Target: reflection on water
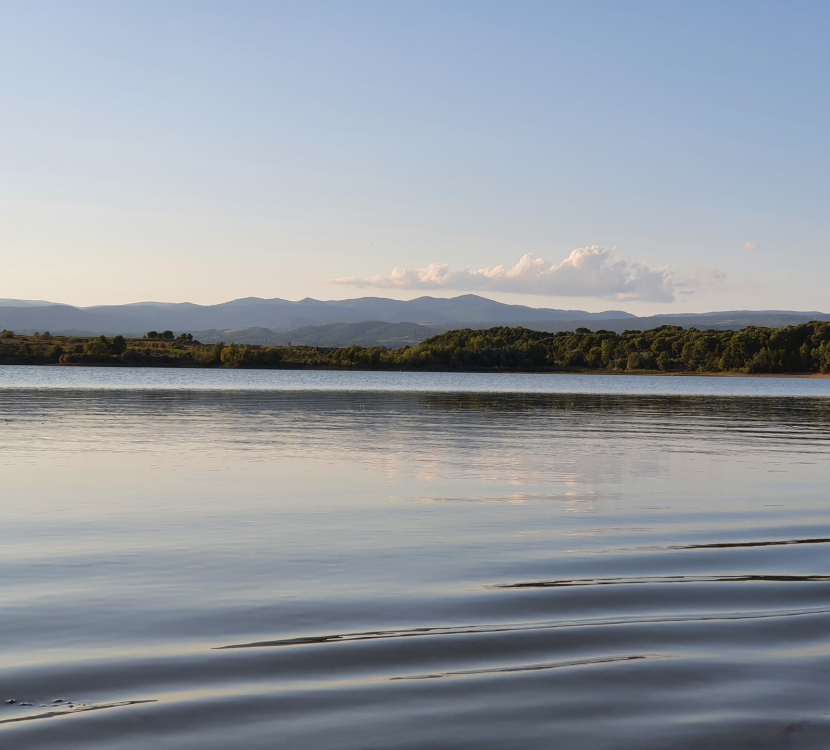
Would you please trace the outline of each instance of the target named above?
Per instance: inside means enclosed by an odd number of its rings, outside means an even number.
[[[118,388],[53,388],[20,379],[0,392],[0,571],[0,698],[1,748],[504,748],[827,747],[830,743],[830,599],[828,474],[830,400],[775,392],[759,399],[721,390],[674,394],[552,393],[345,390],[132,388],[121,370]],[[681,379],[637,379],[661,390]]]

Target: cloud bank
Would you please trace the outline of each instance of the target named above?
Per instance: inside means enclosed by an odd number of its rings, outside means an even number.
[[[363,288],[417,290],[438,290],[507,292],[551,296],[593,297],[624,301],[643,301],[666,302],[674,301],[676,288],[685,284],[673,281],[667,267],[651,270],[646,263],[632,263],[605,249],[593,246],[573,250],[567,258],[557,265],[527,253],[511,268],[501,265],[492,268],[452,270],[449,264],[433,264],[417,269],[395,268],[389,276],[349,277],[334,279],[333,283]]]

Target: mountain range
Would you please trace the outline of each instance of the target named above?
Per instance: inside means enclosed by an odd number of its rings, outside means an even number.
[[[408,301],[371,297],[334,301],[321,301],[309,298],[296,301],[278,299],[244,298],[214,305],[146,302],[118,305],[83,307],[33,301],[2,300],[0,311],[0,325],[12,329],[40,329],[102,333],[143,333],[150,329],[191,331],[212,328],[223,330],[232,328],[261,327],[273,330],[288,330],[304,326],[377,320],[390,323],[461,324],[495,321],[513,323],[523,320],[555,321],[579,318],[600,320],[631,317],[628,313],[620,311],[589,313],[583,311],[550,309],[504,304],[475,295],[464,295],[452,298],[422,297]]]
[[[611,330],[644,330],[662,325],[716,329],[741,329],[751,325],[776,327],[817,320],[830,320],[830,314],[813,311],[737,311],[659,315],[640,317],[616,309],[597,313],[506,304],[470,294],[449,298],[422,297],[407,301],[370,297],[336,301],[245,298],[214,305],[147,302],[118,305],[83,307],[33,300],[0,299],[0,327],[25,334],[49,330],[52,334],[140,336],[150,330],[194,333],[194,337],[206,343],[220,340],[246,343],[339,346],[354,344],[396,347],[420,342],[431,335],[456,328],[486,328],[499,325],[523,326],[544,331],[574,330],[580,327]]]

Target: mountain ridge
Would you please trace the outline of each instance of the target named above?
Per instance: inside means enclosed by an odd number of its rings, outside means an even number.
[[[277,344],[282,341],[319,346],[378,345],[395,347],[416,344],[432,335],[459,328],[488,328],[498,326],[521,326],[549,332],[575,330],[580,327],[615,331],[644,330],[664,325],[718,329],[741,329],[751,325],[778,327],[816,320],[830,320],[830,315],[815,311],[755,310],[716,311],[703,313],[663,313],[651,316],[637,316],[617,309],[594,313],[584,311],[511,305],[471,294],[448,298],[424,296],[405,301],[378,297],[366,297],[343,300],[319,300],[308,298],[296,301],[250,297],[216,304],[145,302],[84,307],[27,300],[0,300],[0,327],[24,333],[49,331],[56,334],[140,336],[151,330],[194,333],[201,340],[235,340],[239,343]]]
[[[214,305],[198,305],[191,303],[138,303],[81,307],[57,303],[34,305],[23,300],[19,306],[7,304],[0,307],[0,326],[11,329],[91,331],[108,334],[144,332],[153,329],[190,330],[262,327],[277,330],[289,330],[305,326],[378,320],[390,323],[445,324],[459,325],[494,320],[507,323],[530,319],[561,320],[577,317],[594,320],[633,317],[628,312],[611,310],[599,313],[504,304],[475,295],[462,295],[454,298],[421,297],[406,301],[375,297],[323,301],[307,298],[297,301],[280,299],[244,298]]]

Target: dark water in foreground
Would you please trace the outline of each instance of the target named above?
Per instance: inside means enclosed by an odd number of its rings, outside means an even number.
[[[24,368],[0,368],[0,699],[0,743],[1,750],[345,748],[830,748],[830,382],[705,380],[695,394],[694,379],[638,379],[589,377],[588,393],[555,393],[567,379],[524,393],[508,375],[488,381],[513,393],[488,393],[461,379],[450,392],[359,389],[353,377],[308,388],[271,389],[223,374],[217,386],[188,391],[180,374],[131,377],[115,370],[110,380],[60,389],[63,369],[26,381]]]

